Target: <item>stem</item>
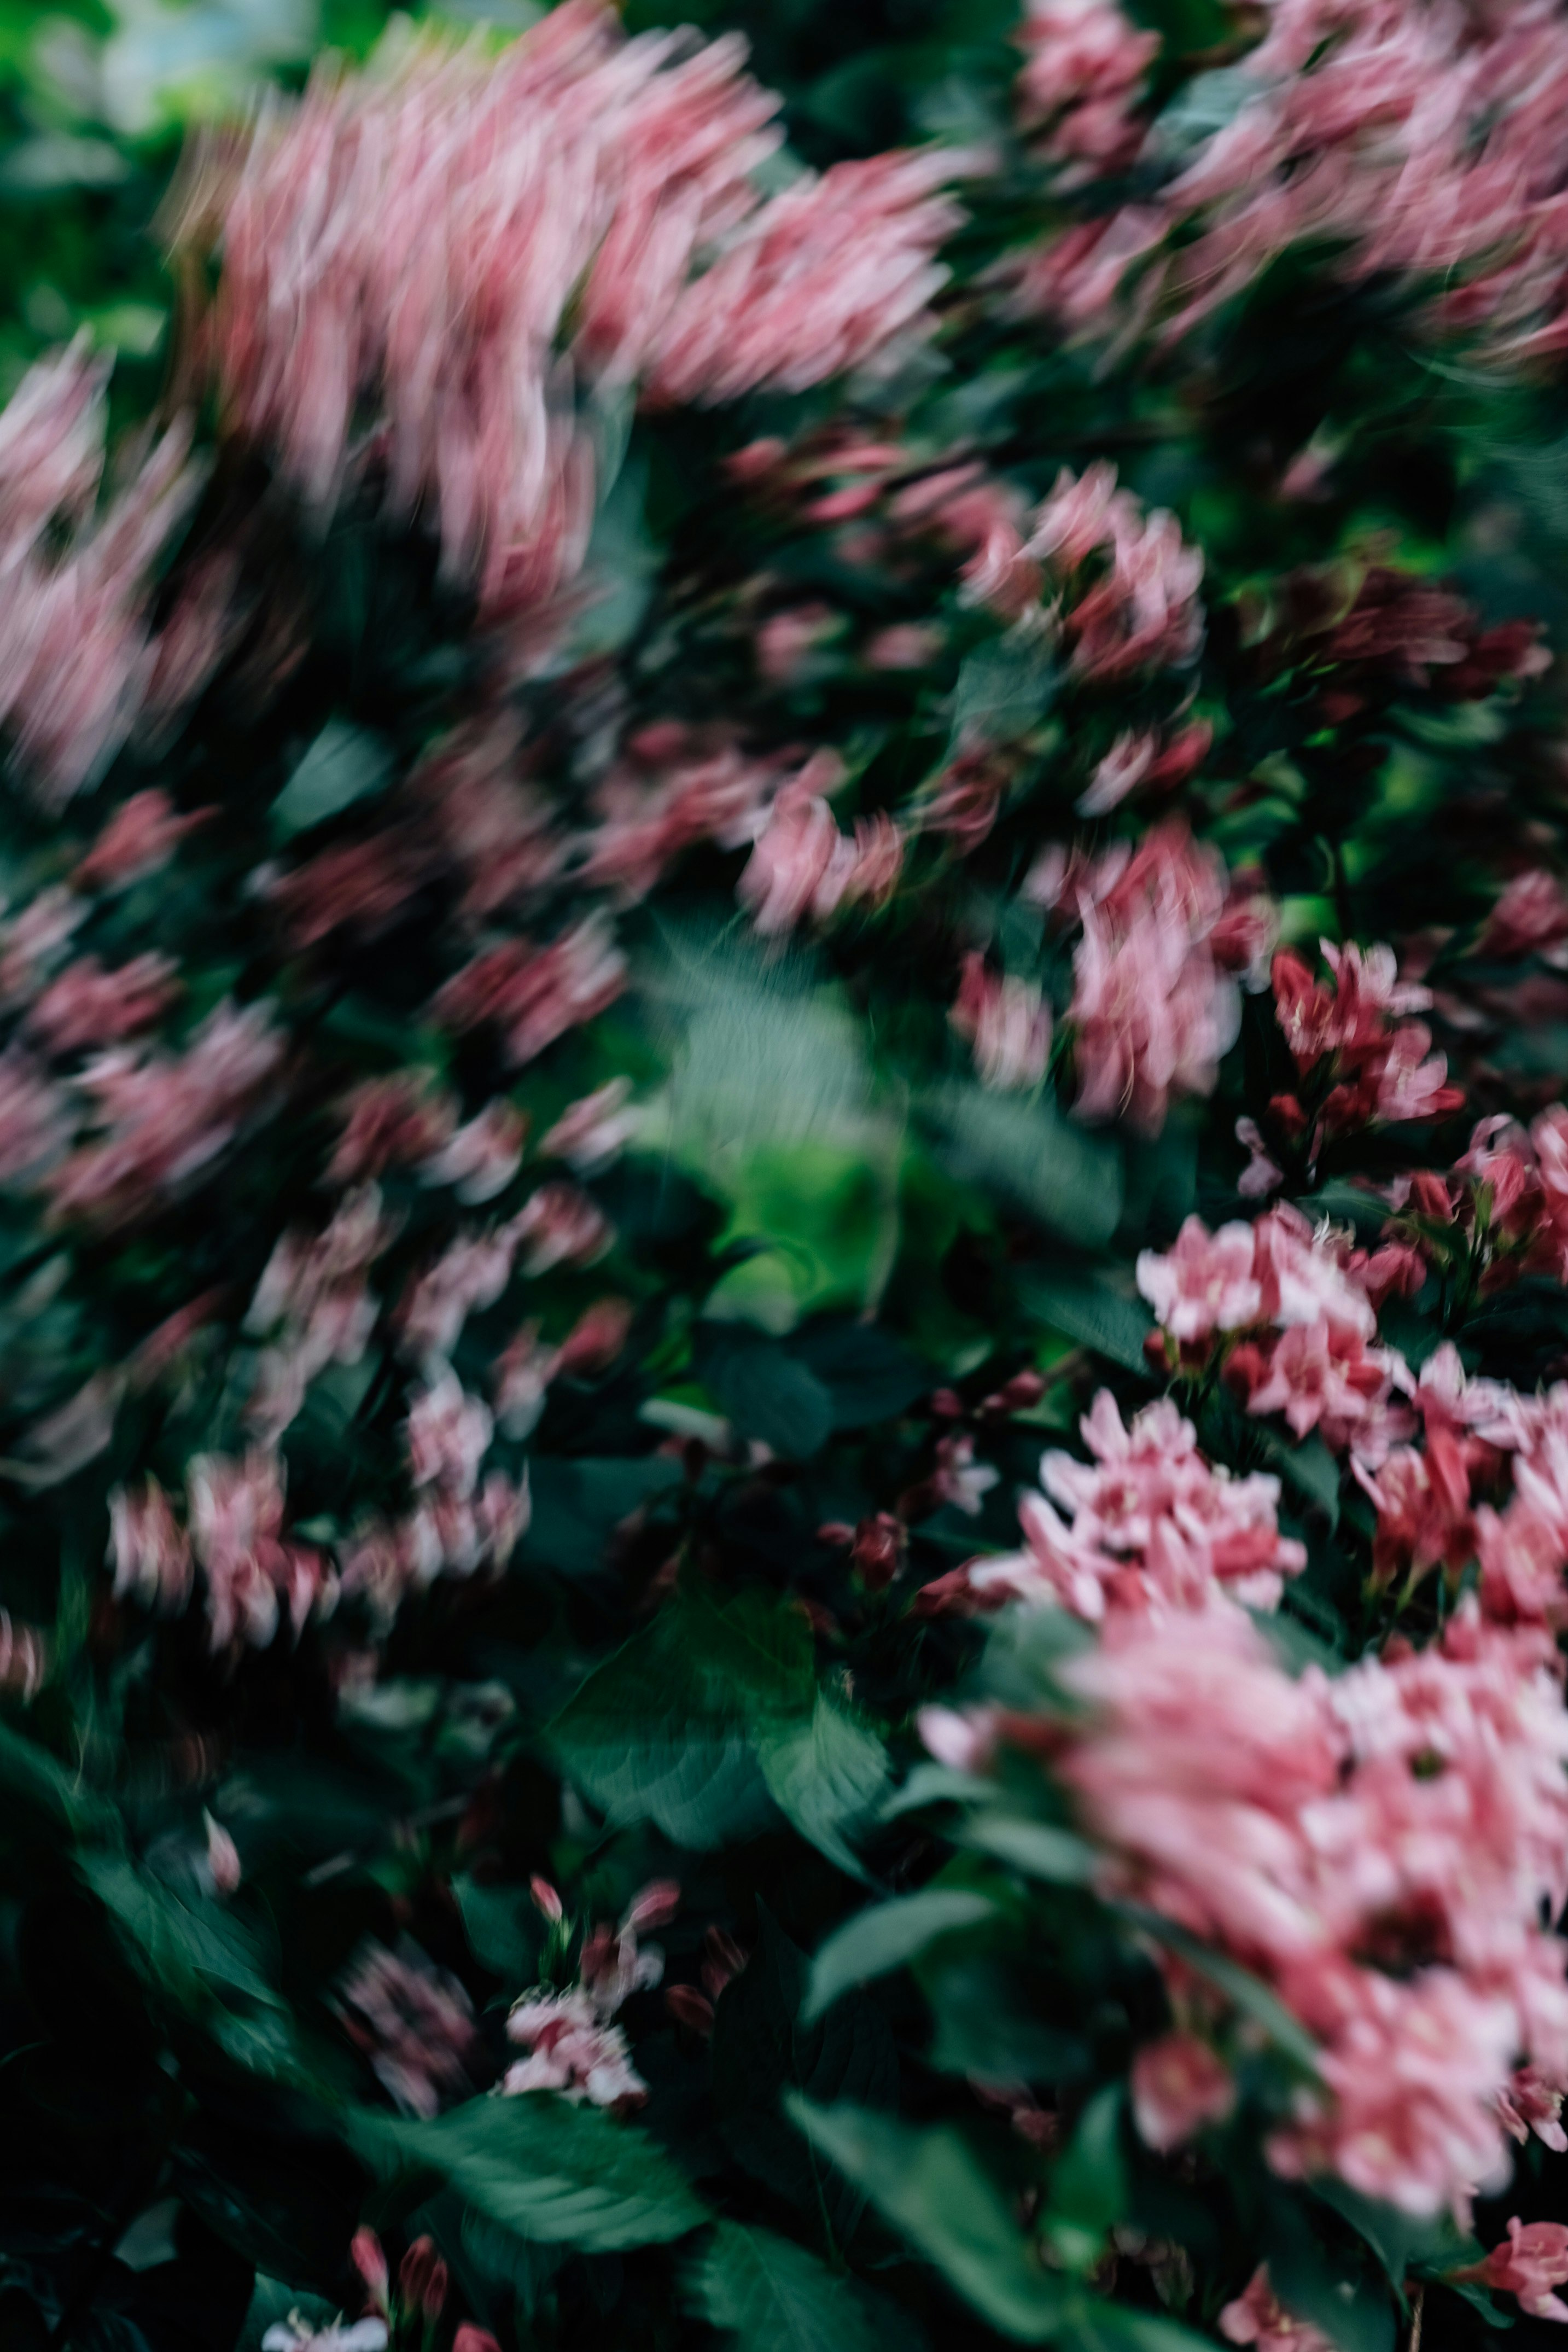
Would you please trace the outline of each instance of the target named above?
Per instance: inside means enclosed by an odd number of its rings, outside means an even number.
[[[1411,2314],[1410,2330],[1406,2352],[1420,2352],[1424,2311],[1425,2286],[1417,2284],[1412,2292],[1410,2299]]]

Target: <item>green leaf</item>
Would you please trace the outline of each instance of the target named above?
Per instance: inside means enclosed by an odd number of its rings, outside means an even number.
[[[470,1947],[481,1963],[506,1982],[521,1987],[534,1980],[541,1944],[539,1915],[527,1889],[514,1885],[485,1885],[467,1874],[460,1874],[452,1880],[452,1891],[458,1904]]]
[[[997,1907],[987,1895],[959,1888],[931,1888],[909,1895],[898,1897],[855,1914],[821,1946],[813,1963],[802,2014],[807,2021],[819,2017],[846,1990],[905,1966],[939,1938],[995,1917]]]
[[[350,2136],[364,2158],[382,2172],[403,2169],[437,2174],[486,2217],[525,2238],[603,2253],[678,2239],[706,2220],[706,2210],[677,2167],[647,2134],[590,2105],[574,2106],[552,2094],[535,2092],[512,2097],[479,2096],[433,2121],[413,2121],[361,2108],[350,2118]]]
[[[1343,2237],[1332,2245],[1310,2224],[1306,2212],[1296,2200],[1278,2194],[1269,2201],[1267,2253],[1271,2286],[1290,2312],[1319,2327],[1342,2352],[1392,2352],[1396,2339],[1395,2311],[1392,2295],[1364,2246]]]
[[[1053,2168],[1048,2225],[1051,2240],[1061,2258],[1076,2270],[1087,2271],[1101,2258],[1109,2230],[1124,2216],[1128,2197],[1128,2181],[1121,2139],[1124,2086],[1118,2082],[1101,2090],[1085,2106],[1070,2144]]]
[[[848,1843],[848,1836],[879,1805],[889,1775],[885,1750],[876,1735],[820,1693],[809,1720],[791,1719],[765,1731],[758,1754],[766,1783],[779,1807],[808,1840],[848,1874],[864,1880],[865,1872]]]
[[[1102,1357],[1127,1370],[1146,1374],[1150,1369],[1143,1343],[1155,1326],[1142,1299],[1120,1291],[1097,1275],[1054,1272],[1027,1275],[1018,1285],[1019,1300],[1026,1312],[1049,1323],[1051,1328]]]
[[[770,1595],[753,1592],[722,1610],[701,1594],[684,1595],[588,1678],[551,1727],[550,1738],[563,1768],[577,1786],[617,1824],[650,1818],[675,1843],[702,1851],[756,1834],[779,1818],[758,1754],[770,1734],[792,1720],[806,1724],[815,1703],[810,1629],[800,1613]]]
[[[868,2196],[885,2220],[987,2320],[1002,2333],[1026,2342],[1042,2342],[1056,2333],[1071,2304],[1067,2284],[1045,2272],[1014,2222],[1007,2200],[958,2132],[950,2126],[921,2130],[850,2105],[824,2108],[798,2095],[788,2101],[790,2115],[823,2154]]]
[[[282,1999],[267,1979],[252,1939],[239,1922],[213,1904],[186,1905],[152,1875],[123,1855],[93,1851],[79,1857],[78,1867],[89,1887],[110,1912],[145,1975],[177,1999],[188,1999],[198,1985],[217,1986],[274,2008],[283,2008]]]
[[[1059,672],[1048,636],[1022,624],[968,655],[962,663],[954,696],[952,738],[954,748],[967,748],[977,740],[995,745],[1028,734],[1049,712],[1055,698]]]
[[[686,2284],[693,2309],[709,2326],[736,2335],[747,2352],[876,2352],[877,2337],[858,2307],[850,2282],[834,2276],[810,2252],[768,2230],[722,2221],[688,2271]]]
[[[391,750],[381,738],[340,720],[330,720],[314,740],[273,804],[270,814],[274,833],[287,840],[382,790],[392,772]]]
[[[1313,1434],[1304,1444],[1295,1444],[1276,1430],[1265,1429],[1260,1433],[1267,1455],[1272,1466],[1313,1507],[1326,1515],[1331,1532],[1338,1526],[1341,1467],[1320,1436]]]
[[[993,1784],[985,1779],[933,1762],[916,1763],[903,1784],[889,1798],[882,1809],[882,1819],[888,1820],[929,1804],[946,1802],[968,1803],[988,1799],[993,1793]]]
[[[1086,1885],[1092,1882],[1098,1862],[1094,1848],[1066,1829],[995,1811],[977,1814],[965,1822],[959,1833],[962,1843],[984,1851],[1029,1875],[1053,1884]]]
[[[113,1809],[92,1795],[46,1748],[0,1724],[0,1790],[31,1814],[37,1815],[52,1834],[73,1838],[89,1834],[105,1840],[119,1834],[119,1817]]]
[[[256,2273],[252,2296],[235,2352],[261,2352],[263,2337],[274,2327],[285,2322],[295,2313],[309,2326],[323,2330],[339,2315],[335,2307],[317,2295],[294,2289],[283,2282]]]
[[[878,2007],[863,1995],[851,1995],[823,2018],[809,2021],[801,2012],[808,1961],[763,1906],[759,1907],[759,1942],[745,1969],[727,1985],[716,2004],[711,2054],[712,2095],[722,2137],[737,2162],[809,2218],[819,2218],[825,2197],[840,2232],[852,2231],[862,2200],[827,2175],[809,2143],[792,2126],[782,2104],[784,2094],[800,2092],[822,2103],[843,2098],[875,2106],[893,2103],[898,2089],[898,2060],[891,2028]]]
[[[1265,1984],[1228,1956],[1213,1949],[1199,1937],[1156,1913],[1126,1905],[1120,1913],[1166,1946],[1225,1994],[1235,2007],[1260,2025],[1274,2046],[1310,2074],[1316,2076],[1319,2054],[1317,2044],[1302,2024]]]
[[[805,1365],[830,1393],[834,1429],[858,1429],[897,1416],[930,1389],[936,1376],[897,1339],[873,1323],[822,1318],[803,1327],[786,1342],[790,1356]]]
[[[1111,1241],[1122,1216],[1123,1172],[1118,1147],[1107,1138],[1093,1135],[1066,1119],[1047,1097],[1032,1099],[990,1092],[975,1083],[956,1081],[929,1097],[928,1109],[947,1139],[945,1156],[957,1178],[1000,1194],[1064,1239],[1088,1247],[1102,1248]]]
[[[1418,2266],[1440,2272],[1480,2262],[1484,2251],[1478,2241],[1460,2231],[1448,2213],[1425,2218],[1411,2216],[1388,2204],[1363,2195],[1326,2174],[1312,2184],[1314,2193],[1354,2228],[1375,2253],[1390,2282],[1401,2292],[1407,2273]]]
[[[535,1455],[529,1462],[530,1523],[519,1547],[519,1559],[569,1574],[584,1575],[602,1567],[608,1538],[615,1528],[660,1492],[679,1482],[683,1475],[680,1464],[662,1455],[609,1459]]]
[[[758,1440],[787,1460],[807,1460],[821,1450],[834,1423],[832,1391],[808,1367],[774,1340],[739,1326],[720,1326],[699,1336],[696,1360],[700,1374],[726,1413],[743,1435]]]

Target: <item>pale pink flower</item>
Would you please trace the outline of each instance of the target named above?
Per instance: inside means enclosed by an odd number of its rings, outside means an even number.
[[[534,1277],[561,1265],[589,1265],[603,1255],[613,1245],[614,1232],[590,1197],[571,1183],[548,1182],[538,1190],[512,1221],[507,1232],[517,1244],[527,1244],[524,1271]]]
[[[541,950],[517,940],[484,953],[444,986],[434,1002],[435,1017],[458,1033],[491,1022],[505,1031],[507,1055],[514,1064],[529,1062],[570,1029],[592,1019],[621,993],[628,977],[625,959],[616,945],[610,917],[597,909]]]
[[[1568,953],[1568,897],[1557,877],[1538,867],[1515,876],[1505,887],[1491,909],[1478,943],[1478,952],[1509,959],[1531,952],[1543,954],[1550,962],[1562,963]]]
[[[1244,1199],[1265,1199],[1283,1184],[1284,1172],[1270,1157],[1256,1122],[1244,1115],[1236,1121],[1235,1137],[1249,1153],[1249,1164],[1237,1181],[1238,1194]]]
[[[404,1349],[414,1360],[444,1361],[451,1356],[470,1314],[495,1305],[503,1296],[511,1279],[517,1246],[515,1229],[505,1225],[498,1231],[479,1234],[459,1234],[433,1264],[413,1280],[397,1313]]]
[[[517,1442],[529,1435],[543,1413],[549,1385],[559,1368],[559,1351],[541,1342],[539,1323],[531,1321],[525,1324],[494,1366],[494,1394],[497,1423],[507,1437]]]
[[[241,1882],[242,1867],[237,1849],[230,1832],[210,1814],[204,1814],[206,1835],[205,1869],[212,1888],[220,1896],[235,1893]]]
[[[1218,2315],[1218,2329],[1232,2343],[1246,2346],[1257,2345],[1260,2352],[1331,2352],[1331,2339],[1311,2323],[1296,2319],[1282,2307],[1272,2289],[1266,2263],[1257,2270],[1242,2295],[1225,2305]]]
[[[474,1495],[481,1464],[490,1444],[494,1426],[491,1413],[483,1402],[465,1393],[455,1374],[447,1367],[427,1386],[414,1392],[405,1430],[411,1477],[416,1488],[437,1484],[461,1501]]]
[[[95,956],[83,957],[68,965],[33,1004],[27,1015],[27,1027],[56,1055],[110,1045],[156,1023],[179,994],[174,967],[166,957],[149,952],[111,972],[105,971]]]
[[[541,1989],[516,2006],[507,2020],[507,2037],[524,2045],[530,2054],[509,2067],[500,2084],[504,2095],[517,2095],[538,2090],[551,2091],[573,2103],[623,2109],[643,2104],[649,2088],[632,2065],[623,2030],[601,2019],[596,2002],[583,1990],[551,1991]]]
[[[28,1056],[14,1045],[0,1055],[0,1186],[21,1187],[40,1182],[68,1145],[73,1123],[67,1096]]]
[[[858,821],[852,839],[841,834],[827,801],[804,790],[805,775],[779,794],[758,837],[749,861],[737,884],[737,896],[752,913],[758,932],[769,937],[790,929],[806,916],[822,922],[841,906],[862,903],[874,908],[885,902],[896,884],[902,863],[902,839],[886,813]]]
[[[1178,2029],[1139,2049],[1131,2070],[1131,2091],[1134,2116],[1140,2135],[1147,2146],[1163,2154],[1186,2143],[1207,2124],[1224,2120],[1234,2108],[1236,2094],[1231,2073],[1210,2045],[1189,2032]]]
[[[55,1213],[115,1226],[144,1213],[161,1199],[176,1196],[202,1176],[258,1108],[282,1062],[283,1044],[263,1003],[238,1008],[225,1002],[201,1024],[178,1059],[119,1047],[89,1063],[78,1084],[92,1106],[97,1135],[78,1147],[48,1181]]]
[[[458,1200],[467,1205],[482,1204],[507,1188],[521,1166],[527,1130],[527,1118],[504,1097],[497,1099],[455,1132],[420,1170],[422,1182],[434,1186],[453,1186]]]
[[[1019,1507],[1027,1549],[1022,1554],[971,1561],[966,1574],[966,1591],[983,1607],[1009,1596],[1052,1601],[1093,1622],[1116,1611],[1207,1607],[1220,1589],[1256,1610],[1278,1607],[1283,1576],[1298,1573],[1307,1561],[1303,1546],[1279,1534],[1279,1481],[1262,1473],[1239,1477],[1209,1465],[1197,1448],[1194,1428],[1167,1399],[1145,1407],[1124,1429],[1113,1395],[1102,1390],[1080,1430],[1092,1460],[1084,1465],[1063,1452],[1049,1451],[1041,1462],[1042,1494],[1025,1493]],[[1071,1514],[1065,1525],[1052,1504]]]
[[[1162,510],[1146,515],[1129,493],[1116,488],[1114,468],[1100,460],[1078,478],[1063,468],[1049,499],[1038,509],[1022,553],[1040,564],[1064,589],[1062,627],[1072,647],[1072,666],[1086,677],[1109,683],[1144,667],[1181,667],[1194,659],[1203,642],[1203,616],[1198,596],[1204,562],[1200,551],[1186,544],[1175,516]],[[1093,558],[1102,563],[1098,576],[1091,578],[1086,570]]]
[[[1135,154],[1143,135],[1133,116],[1147,68],[1160,50],[1159,35],[1138,30],[1111,0],[1032,0],[1017,37],[1028,52],[1017,83],[1019,110],[1026,126],[1044,126],[1046,152],[1057,160],[1083,162],[1099,170],[1126,163]]]
[[[115,1568],[114,1592],[117,1599],[133,1591],[143,1605],[171,1615],[181,1613],[189,1600],[193,1579],[191,1545],[158,1481],[149,1475],[140,1491],[117,1486],[110,1497],[110,1529],[109,1557]]]
[[[991,972],[977,950],[964,958],[959,992],[949,1013],[950,1024],[972,1046],[976,1068],[985,1085],[1003,1090],[1038,1087],[1048,1067],[1051,1033],[1051,1015],[1038,984]]]
[[[951,1769],[970,1773],[983,1773],[996,1754],[996,1734],[988,1717],[937,1706],[926,1706],[918,1711],[915,1723],[923,1742],[934,1759]]]
[[[765,383],[795,392],[883,356],[891,346],[928,335],[934,323],[927,306],[947,275],[932,257],[962,217],[954,204],[936,192],[963,166],[956,155],[894,153],[835,165],[821,177],[808,176],[775,195],[736,232],[712,267],[685,288],[654,341],[647,378],[653,396],[666,401],[728,400]]]
[[[1207,1096],[1239,1025],[1239,1009],[1234,984],[1217,969],[1208,940],[1224,899],[1223,870],[1210,854],[1197,850],[1179,824],[1155,828],[1133,856],[1113,850],[1061,887],[1058,904],[1076,903],[1083,931],[1073,958],[1073,991],[1070,1012],[1079,1088],[1075,1109],[1086,1120],[1122,1116],[1148,1133],[1160,1131],[1173,1094]]]
[[[471,2070],[479,2053],[478,2032],[471,2002],[459,1979],[434,1965],[418,1947],[404,1937],[394,1953],[371,1940],[362,1945],[340,1981],[336,2006],[347,2032],[364,2053],[382,2086],[404,2114],[428,2119],[472,2094]]]
[[[1206,1340],[1217,1332],[1235,1331],[1262,1318],[1262,1290],[1254,1270],[1254,1229],[1239,1223],[1224,1225],[1211,1235],[1197,1216],[1188,1216],[1169,1253],[1141,1252],[1136,1264],[1137,1286],[1162,1327],[1181,1344]]]
[[[590,1174],[610,1165],[636,1133],[639,1123],[638,1112],[629,1107],[630,1081],[622,1077],[612,1079],[570,1106],[541,1139],[540,1150],[566,1160],[580,1174]]]

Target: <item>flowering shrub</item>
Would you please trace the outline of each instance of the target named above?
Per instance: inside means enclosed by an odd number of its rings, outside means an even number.
[[[0,414],[0,1776],[5,1791],[0,2336],[111,2352],[921,2344],[1374,2352],[1567,2315],[1568,1990],[1568,843],[1564,842],[1563,7],[1392,0],[1040,0],[1030,8],[706,9],[700,34],[567,0],[516,34],[343,20],[308,74],[310,26],[183,25],[205,79],[158,81],[141,18],[49,31],[4,85],[7,401]]]

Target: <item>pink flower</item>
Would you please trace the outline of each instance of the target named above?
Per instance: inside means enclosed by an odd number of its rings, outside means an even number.
[[[118,1048],[89,1062],[78,1084],[95,1108],[99,1136],[78,1147],[49,1180],[49,1196],[57,1215],[87,1218],[110,1228],[133,1220],[162,1199],[179,1194],[203,1175],[256,1110],[282,1060],[283,1045],[264,1004],[237,1008],[225,1003],[206,1018],[178,1059]]]
[[[1207,2124],[1223,2120],[1235,2107],[1235,2085],[1228,2069],[1208,2044],[1188,2032],[1178,2029],[1139,2049],[1132,2068],[1131,2087],[1134,2115],[1140,2136],[1150,2147],[1163,2153],[1184,2144]]]
[[[491,1022],[505,1031],[507,1054],[514,1064],[529,1062],[566,1032],[593,1018],[619,996],[626,982],[626,961],[615,945],[609,918],[598,909],[541,950],[516,940],[481,955],[439,991],[433,1010],[441,1024],[459,1033]]]
[[[1117,1611],[1207,1607],[1220,1589],[1257,1610],[1278,1607],[1283,1576],[1299,1572],[1307,1560],[1304,1547],[1280,1535],[1277,1521],[1279,1482],[1266,1474],[1237,1478],[1210,1465],[1197,1451],[1193,1427],[1166,1399],[1143,1409],[1125,1429],[1111,1392],[1102,1390],[1080,1429],[1093,1461],[1086,1465],[1062,1452],[1048,1452],[1040,1466],[1045,1495],[1025,1494],[1019,1512],[1028,1548],[1022,1554],[972,1560],[965,1572],[965,1591],[982,1607],[1011,1595],[1056,1602],[1092,1622]],[[1071,1514],[1065,1525],[1051,1503]]]
[[[590,1197],[570,1182],[550,1182],[539,1187],[510,1223],[509,1234],[514,1243],[528,1244],[523,1265],[528,1275],[538,1276],[561,1265],[591,1265],[613,1245],[613,1231]]]
[[[181,817],[165,793],[155,787],[131,795],[115,812],[72,879],[78,890],[116,891],[143,878],[164,865],[186,835],[205,822],[205,813]]]
[[[516,2006],[507,2020],[507,2035],[531,2053],[508,2068],[500,2086],[505,2096],[541,2090],[553,2091],[573,2104],[584,2103],[622,2110],[643,2104],[649,2088],[634,2069],[624,2033],[617,2025],[602,2021],[592,1998],[581,1990],[550,1991],[541,1989]]]
[[[26,1024],[53,1054],[66,1055],[114,1044],[159,1020],[178,994],[173,965],[163,956],[146,953],[112,972],[105,972],[96,958],[85,956],[68,966],[31,1006]]]
[[[0,1186],[16,1187],[38,1183],[61,1156],[70,1138],[72,1122],[67,1097],[27,1055],[13,1045],[0,1055]]]
[[[1534,2067],[1518,2068],[1499,2097],[1499,2114],[1511,2137],[1521,2144],[1527,2143],[1531,2133],[1555,2153],[1568,2153],[1568,2137],[1561,2119],[1563,2090],[1547,2082]]]
[[[206,1870],[213,1890],[220,1895],[233,1895],[241,1884],[242,1864],[232,1835],[209,1813],[204,1816],[206,1832]]]
[[[1226,2305],[1218,2316],[1220,2331],[1232,2344],[1259,2346],[1260,2352],[1330,2352],[1331,2339],[1310,2323],[1297,2320],[1284,2309],[1272,2291],[1266,2264],[1259,2267],[1242,2295]]]
[[[727,400],[763,384],[795,392],[871,362],[898,341],[927,335],[933,323],[926,307],[946,277],[932,257],[962,216],[936,190],[962,166],[956,156],[893,153],[835,165],[820,178],[807,176],[771,198],[736,235],[711,268],[685,289],[654,342],[649,371],[650,390],[663,401]]]
[[[983,954],[977,951],[965,957],[959,992],[949,1013],[950,1024],[972,1045],[976,1067],[984,1084],[996,1088],[1026,1088],[1037,1087],[1045,1075],[1050,1053],[1052,1017],[1038,985],[988,971]]]
[[[1227,1224],[1210,1235],[1197,1216],[1188,1216],[1169,1253],[1141,1252],[1136,1265],[1137,1286],[1153,1309],[1157,1322],[1180,1343],[1203,1341],[1217,1332],[1238,1330],[1261,1318],[1262,1290],[1254,1270],[1254,1229],[1240,1223]]]
[[[1509,2221],[1509,2239],[1490,2251],[1483,2263],[1456,2275],[1473,2278],[1497,2291],[1515,2294],[1523,2311],[1534,2318],[1568,2322],[1568,2305],[1550,2290],[1568,2281],[1568,2227],[1557,2222],[1537,2221],[1524,2225],[1517,2216]]]
[[[415,1488],[436,1485],[461,1501],[474,1495],[480,1466],[493,1434],[493,1419],[484,1402],[467,1395],[450,1369],[442,1370],[432,1384],[417,1391],[411,1404],[406,1436],[411,1476]]]
[[[1180,824],[1152,830],[1132,856],[1114,851],[1062,881],[1057,903],[1077,908],[1083,933],[1073,958],[1073,992],[1070,1011],[1079,1085],[1076,1113],[1088,1120],[1120,1115],[1148,1133],[1160,1131],[1173,1094],[1207,1095],[1216,1083],[1218,1062],[1234,1037],[1240,1015],[1234,985],[1216,969],[1207,941],[1223,903],[1223,874],[1211,854],[1197,850]]]
[[[614,1078],[569,1107],[541,1139],[540,1150],[567,1160],[579,1174],[590,1174],[612,1163],[637,1131],[638,1113],[627,1108],[631,1088],[628,1079]]]
[[[1143,133],[1131,117],[1147,68],[1160,49],[1159,35],[1137,30],[1110,0],[1032,0],[1018,37],[1029,56],[1016,85],[1024,122],[1047,126],[1046,152],[1060,160],[1079,159],[1102,170],[1126,163],[1136,153]]]
[[[472,2094],[470,2069],[478,2053],[478,2034],[469,1997],[456,1978],[434,1966],[419,1948],[405,1937],[395,1953],[371,1940],[362,1945],[341,1979],[336,2006],[348,2033],[364,2053],[382,2085],[403,2113],[427,2119]]]
[[[1062,626],[1072,647],[1072,667],[1086,678],[1110,682],[1145,667],[1181,667],[1195,658],[1203,640],[1203,617],[1198,593],[1204,562],[1200,551],[1185,545],[1176,517],[1163,510],[1145,516],[1129,493],[1115,488],[1115,469],[1102,460],[1078,478],[1063,468],[1050,497],[1038,510],[1022,554],[1040,563],[1069,590]],[[1085,572],[1092,559],[1102,559],[1102,572],[1091,581]]]
[[[1490,913],[1478,943],[1478,952],[1510,959],[1531,952],[1544,954],[1549,961],[1561,962],[1568,941],[1568,898],[1557,877],[1539,868],[1516,875],[1505,887]]]
[[[525,1116],[505,1098],[498,1098],[454,1133],[421,1169],[421,1180],[428,1185],[453,1185],[459,1202],[471,1205],[484,1203],[506,1189],[521,1166],[528,1123]]]
[[[109,1557],[115,1568],[114,1592],[117,1599],[133,1591],[143,1605],[171,1615],[181,1613],[189,1599],[193,1579],[191,1545],[159,1483],[149,1475],[140,1492],[117,1486],[110,1497],[110,1528]]]

